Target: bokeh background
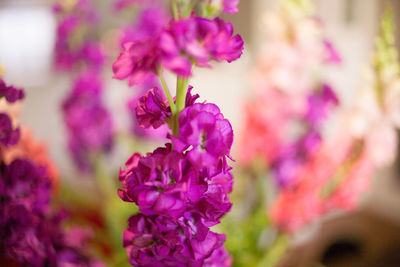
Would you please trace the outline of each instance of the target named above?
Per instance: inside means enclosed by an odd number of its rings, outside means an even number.
[[[75,173],[66,148],[66,138],[61,114],[60,103],[69,89],[70,79],[67,75],[54,72],[51,67],[55,38],[56,20],[51,8],[52,1],[38,0],[0,0],[0,63],[5,69],[5,79],[11,84],[25,88],[27,95],[21,120],[23,124],[28,125],[37,137],[47,142],[52,157],[58,165],[61,173]],[[368,64],[374,44],[374,38],[378,29],[379,18],[386,4],[392,4],[396,20],[396,25],[400,25],[400,1],[366,0],[315,0],[318,15],[324,23],[326,34],[332,41],[344,60],[340,67],[329,69],[326,74],[330,83],[337,89],[343,105],[349,105],[355,97],[356,90],[363,84],[362,70]],[[197,69],[192,84],[201,91],[202,98],[219,104],[224,114],[231,121],[235,131],[236,138],[239,139],[242,115],[243,100],[250,94],[249,77],[248,73],[256,61],[263,42],[263,27],[261,21],[264,12],[276,4],[276,0],[242,0],[240,4],[240,12],[233,16],[225,16],[227,20],[232,20],[238,33],[244,37],[246,45],[244,54],[241,59],[231,64],[217,64],[212,72],[207,69]],[[342,223],[346,226],[355,222],[358,227],[370,219],[368,213],[385,221],[387,229],[400,225],[400,164],[396,164],[393,168],[379,171],[375,176],[372,190],[365,199],[361,208],[352,215],[364,220],[359,221],[353,217]],[[129,90],[124,83],[112,79],[112,72],[110,68],[106,84],[107,104],[115,115],[117,128],[124,129],[130,127],[124,105],[119,104],[128,96]],[[127,158],[129,151],[117,151],[118,157],[114,158],[113,164],[117,166]],[[106,12],[108,1],[101,1],[108,22],[113,23],[114,17]],[[374,230],[380,221],[365,226],[366,231]],[[338,226],[331,231],[339,231]]]

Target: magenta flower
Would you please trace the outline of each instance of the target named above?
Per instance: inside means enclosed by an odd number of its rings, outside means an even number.
[[[133,42],[152,37],[158,36],[168,23],[170,19],[170,17],[164,8],[151,7],[144,10],[140,12],[139,18],[136,24],[125,29],[124,29],[122,37],[120,42],[123,44],[129,42]]]
[[[149,153],[146,157],[142,157],[138,154],[134,154],[131,159],[127,161],[127,169],[120,172],[120,180],[125,187],[118,192],[122,199],[129,202],[135,202],[139,207],[140,211],[146,215],[150,215],[159,214],[167,216],[178,217],[182,215],[185,210],[185,201],[187,197],[187,193],[185,187],[189,181],[190,177],[183,177],[182,169],[186,163],[182,155],[172,150],[170,145],[165,148],[159,148],[152,153]]]
[[[233,142],[233,133],[232,128],[228,120],[225,119],[217,106],[213,104],[205,104],[197,103],[184,109],[179,118],[179,126],[180,124],[179,134],[180,138],[172,137],[174,147],[179,151],[183,151],[190,147],[192,147],[188,154],[188,156],[192,163],[200,167],[210,166],[214,166],[217,161],[222,157],[228,155]]]
[[[176,21],[171,21],[169,27],[160,35],[160,48],[162,52],[162,65],[181,76],[191,76],[191,66],[192,62],[201,67],[210,67],[210,60],[233,62],[241,56],[243,48],[243,39],[238,35],[233,36],[233,28],[231,23],[222,20],[218,18],[212,20],[204,18],[194,17],[189,18]]]
[[[155,129],[152,127],[146,129],[140,126],[139,122],[137,117],[136,110],[138,103],[139,98],[151,88],[157,87],[160,88],[161,86],[158,79],[149,79],[147,82],[139,86],[135,89],[135,94],[132,98],[128,100],[127,105],[129,112],[131,120],[131,132],[136,136],[149,139],[156,140],[165,140],[167,136],[168,132],[170,132],[168,125],[164,124],[159,127],[160,128]],[[160,105],[164,106],[165,101],[161,101]],[[163,99],[162,95],[159,96]]]
[[[109,152],[113,145],[113,122],[110,114],[101,99],[102,87],[101,81],[96,73],[90,72],[79,76],[72,91],[64,101],[62,106],[65,123],[69,134],[69,148],[75,162],[81,170],[90,170],[90,160],[89,156],[90,152]]]
[[[2,215],[0,218],[0,245],[6,258],[17,262],[24,266],[32,266],[36,267],[45,266],[104,266],[99,262],[89,257],[85,249],[88,237],[82,236],[83,231],[63,232],[61,225],[66,215],[62,212],[56,212],[54,216],[50,210],[51,190],[51,181],[48,175],[47,169],[41,166],[37,166],[27,160],[16,159],[10,165],[0,164],[0,212]],[[81,240],[80,245],[75,241]]]
[[[238,12],[239,11],[238,9],[239,1],[241,0],[223,0],[223,9],[222,11],[226,13],[233,14]]]
[[[326,56],[325,61],[329,63],[341,63],[342,61],[340,55],[335,48],[332,43],[327,40],[324,40],[323,44],[324,44],[326,51]]]
[[[310,96],[308,98],[308,110],[306,115],[306,119],[311,126],[314,127],[319,126],[323,120],[327,117],[333,108],[339,104],[339,100],[337,96],[330,86],[326,84],[322,84],[321,89],[315,92]]]
[[[128,79],[128,84],[131,86],[143,83],[157,73],[159,61],[159,56],[157,39],[153,38],[149,38],[138,41],[132,42],[128,42],[123,44],[124,50],[113,64],[114,78],[122,80],[124,79]]]
[[[21,89],[16,88],[13,86],[7,86],[4,80],[0,79],[0,97],[5,97],[7,101],[7,102],[12,103],[16,102],[16,101],[24,99],[25,95],[23,90]]]
[[[138,267],[145,266],[203,266],[204,261],[209,262],[214,259],[208,260],[213,251],[221,247],[225,239],[224,235],[217,234],[211,231],[198,220],[194,214],[187,214],[178,222],[162,216],[146,216],[139,214],[132,216],[129,220],[129,225],[127,230],[125,230],[123,244],[127,249],[131,264]]]
[[[20,132],[19,128],[14,129],[12,122],[10,118],[7,114],[3,113],[0,113],[0,143],[4,145],[5,146],[14,145],[18,143],[20,136]]]
[[[91,31],[98,22],[99,17],[94,8],[92,0],[79,0],[71,6],[66,6],[60,3],[56,3],[53,7],[53,9],[59,19],[57,26],[57,33],[55,47],[55,65],[56,69],[69,70],[76,68],[83,62],[94,68],[98,69],[102,67],[104,60],[104,56],[99,44],[95,40],[91,39],[89,34],[84,34],[80,38],[76,38],[83,34],[79,31]]]
[[[243,39],[238,35],[233,36],[233,28],[231,23],[222,20],[218,18],[212,20],[196,17],[191,17],[177,21],[172,20],[166,28],[161,32],[159,36],[157,34],[137,40],[124,43],[123,46],[124,50],[116,61],[113,66],[114,78],[121,79],[128,79],[129,85],[141,84],[157,73],[159,66],[166,68],[181,76],[190,76],[192,63],[202,67],[210,67],[211,60],[232,62],[241,56],[243,49]]]
[[[226,248],[221,246],[221,247],[215,250],[211,256],[204,261],[203,267],[229,267],[232,265],[233,261],[232,257],[230,255],[226,249]]]
[[[168,101],[165,97],[163,93],[156,87],[151,89],[143,96],[138,100],[136,108],[136,114],[139,125],[144,128],[148,128],[151,126],[156,129],[165,124],[165,119],[171,115],[171,111],[169,107]]]

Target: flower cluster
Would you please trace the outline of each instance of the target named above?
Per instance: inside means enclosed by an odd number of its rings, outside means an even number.
[[[0,203],[0,209],[2,216],[0,222],[0,246],[5,249],[5,254],[6,260],[16,261],[24,265],[28,264],[31,266],[60,266],[64,265],[89,266],[103,266],[101,263],[88,257],[84,252],[87,237],[81,236],[84,232],[78,231],[69,233],[62,230],[61,224],[65,216],[60,213],[53,216],[50,210],[51,181],[45,168],[39,165],[36,165],[28,160],[17,159],[6,165],[3,161],[0,165],[0,195],[2,200]],[[76,239],[82,239],[82,244],[78,247]]]
[[[7,113],[0,113],[0,133],[1,131],[0,140],[0,145],[7,146],[14,145],[18,142],[20,135],[20,129],[14,127],[12,120]],[[18,89],[13,86],[7,86],[4,80],[0,79],[0,98],[4,98],[9,103],[13,103],[24,98],[24,90]]]
[[[68,147],[74,162],[79,169],[83,171],[92,171],[93,167],[93,154],[98,153],[106,153],[110,152],[113,145],[113,122],[110,114],[102,100],[103,88],[103,82],[101,74],[106,58],[101,44],[98,40],[97,36],[93,35],[97,29],[99,20],[99,16],[92,0],[80,0],[74,1],[60,0],[54,5],[54,10],[59,20],[58,25],[57,39],[55,49],[55,67],[61,69],[71,72],[74,76],[75,80],[74,84],[63,102],[62,107],[65,124],[68,132]]]
[[[98,21],[98,15],[95,11],[92,0],[80,0],[74,1],[60,0],[54,5],[53,9],[59,19],[57,27],[57,35],[55,47],[55,67],[61,69],[72,70],[77,67],[83,62],[89,65],[94,69],[99,69],[102,67],[105,60],[103,50],[100,44],[94,40],[92,36],[94,28]]]
[[[5,265],[18,263],[31,266],[62,266],[67,265],[82,266],[104,266],[99,262],[90,258],[85,250],[86,241],[89,237],[84,231],[77,229],[68,233],[62,229],[62,223],[65,217],[64,212],[59,212],[52,210],[50,204],[52,191],[55,181],[48,166],[52,166],[47,161],[48,155],[32,155],[30,151],[23,151],[24,145],[20,147],[21,151],[17,152],[13,151],[13,145],[19,142],[19,135],[15,136],[14,132],[1,128],[0,133],[4,140],[13,140],[12,144],[8,141],[7,146],[2,147],[0,166],[0,211],[2,215],[0,219],[0,247],[2,248],[1,257]],[[2,95],[9,103],[14,102],[16,98],[9,98],[4,94]],[[23,96],[22,90],[17,93]],[[7,114],[3,113],[7,118],[11,122]],[[10,95],[16,95],[14,90]]]
[[[321,66],[327,66],[340,62],[340,57],[332,44],[323,36],[321,24],[309,11],[302,7],[305,1],[286,1],[275,14],[265,14],[264,19],[266,41],[256,68],[252,73],[252,86],[255,90],[254,97],[245,107],[245,117],[244,136],[240,145],[239,159],[243,165],[248,166],[255,161],[259,161],[268,167],[275,164],[279,170],[283,166],[284,172],[291,176],[292,171],[297,165],[297,161],[290,160],[280,163],[276,163],[281,157],[290,158],[294,155],[302,152],[295,152],[303,147],[318,143],[319,135],[317,129],[321,127],[321,123],[331,108],[337,101],[336,97],[324,82],[316,79],[321,73]],[[293,124],[305,124],[305,133],[293,140]],[[278,184],[285,185],[290,179],[278,174]]]
[[[218,18],[212,20],[204,18],[192,16],[178,21],[172,20],[157,34],[138,40],[125,42],[123,45],[124,50],[114,64],[113,69],[115,74],[113,78],[122,79],[129,79],[129,85],[141,84],[154,75],[158,75],[160,67],[170,70],[180,76],[186,77],[191,76],[191,70],[192,64],[203,67],[209,67],[210,60],[223,61],[231,62],[240,57],[243,49],[243,41],[239,35],[233,36],[233,28],[231,23],[225,22]]]
[[[90,158],[93,154],[102,152],[106,153],[110,151],[113,145],[113,124],[111,116],[105,107],[101,97],[102,89],[102,84],[98,74],[91,72],[81,75],[76,81],[73,89],[64,101],[62,106],[63,110],[64,118],[69,134],[69,148],[78,167],[82,170],[91,170],[93,158]]]
[[[324,121],[328,116],[331,110],[334,106],[338,105],[339,101],[335,93],[330,86],[323,84],[319,90],[312,92],[308,99],[308,107],[303,119],[306,128],[304,133],[295,141],[287,144],[283,144],[277,158],[271,161],[271,170],[278,184],[282,187],[292,186],[295,182],[297,169],[301,167],[317,149],[322,141],[321,130]]]
[[[2,151],[2,159],[5,164],[10,164],[14,159],[23,158],[29,158],[33,162],[38,165],[43,166],[47,169],[48,175],[51,180],[53,186],[56,190],[59,180],[59,175],[58,170],[56,166],[51,160],[48,153],[47,146],[37,140],[29,129],[25,127],[21,129],[21,134],[18,142],[16,145],[7,147],[8,148]]]
[[[192,87],[188,86],[193,66],[210,67],[211,60],[232,62],[241,56],[243,48],[243,39],[238,35],[234,35],[232,24],[214,16],[219,12],[236,13],[238,1],[171,1],[172,18],[161,9],[153,8],[143,9],[136,26],[126,29],[121,39],[123,51],[113,65],[114,77],[122,80],[127,79],[129,85],[144,88],[155,79],[160,79],[160,83],[152,86],[144,95],[137,98],[137,104],[130,104],[135,113],[138,125],[143,128],[155,130],[168,127],[167,137],[171,141],[144,156],[134,153],[126,163],[126,168],[120,171],[119,178],[123,186],[118,193],[123,201],[136,203],[140,213],[132,216],[123,238],[131,264],[135,266],[230,266],[232,260],[224,247],[225,235],[213,232],[210,228],[219,223],[222,216],[229,212],[232,206],[228,194],[232,191],[233,179],[228,161],[233,140],[232,127],[216,105],[209,103],[195,103],[199,96],[191,93]],[[163,70],[168,70],[177,76],[176,96],[172,97],[163,76]],[[147,1],[119,1],[118,3],[145,2]],[[198,17],[196,7],[202,10],[203,15]]]
[[[230,123],[225,119],[216,105],[212,104],[194,103],[198,96],[192,96],[189,91],[186,100],[186,106],[179,118],[179,137],[171,136],[172,142],[144,156],[136,153],[126,162],[126,169],[120,171],[120,180],[124,186],[119,192],[120,197],[125,201],[137,203],[141,214],[131,217],[129,229],[124,232],[124,245],[127,249],[133,265],[142,266],[157,265],[176,266],[201,266],[206,263],[215,251],[222,246],[226,236],[211,232],[210,227],[218,223],[220,218],[231,209],[231,204],[227,195],[232,191],[232,176],[226,158],[229,154],[233,139],[233,133]],[[170,119],[171,111],[165,98],[158,89],[154,88],[141,98],[137,107],[137,113],[138,119],[142,126],[156,128]]]
[[[372,161],[361,144],[355,143],[348,137],[341,138],[330,144],[325,143],[313,154],[311,158],[298,169],[296,173],[297,179],[293,187],[281,190],[278,198],[271,208],[271,213],[273,221],[283,230],[291,232],[295,231],[307,224],[322,216],[335,210],[353,210],[358,203],[360,195],[365,192],[369,185],[369,180],[374,169],[374,165]]]

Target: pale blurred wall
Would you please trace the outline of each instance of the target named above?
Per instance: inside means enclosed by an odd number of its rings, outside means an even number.
[[[38,1],[36,5],[34,0],[24,1],[8,1],[0,0],[0,63],[6,67],[6,80],[12,83],[26,87],[28,98],[26,99],[22,121],[31,127],[39,138],[46,140],[51,148],[51,154],[60,165],[62,171],[70,171],[70,163],[65,148],[65,135],[60,113],[59,105],[63,97],[68,90],[68,81],[67,77],[49,72],[49,64],[51,57],[51,45],[54,40],[55,21],[50,12],[48,5],[49,1]],[[363,65],[367,64],[377,26],[378,8],[382,1],[376,0],[316,0],[319,15],[326,24],[327,36],[332,39],[345,60],[342,67],[327,74],[332,83],[338,88],[346,102],[350,101],[353,94],[362,81],[360,73]],[[238,32],[242,34],[246,41],[245,52],[241,59],[231,64],[216,64],[213,69],[196,69],[192,84],[201,95],[201,99],[216,103],[220,106],[223,112],[232,122],[237,138],[240,138],[240,124],[242,117],[242,103],[250,92],[248,85],[248,70],[253,67],[257,57],[258,43],[262,39],[260,17],[267,8],[276,4],[276,0],[241,0],[241,13],[226,18],[232,19]],[[107,93],[110,107],[119,112],[123,110],[123,105],[118,104],[126,95],[126,88],[125,83],[109,79],[107,83],[109,89]],[[124,117],[118,116],[119,125],[124,124]],[[112,76],[111,71],[107,77]],[[29,17],[26,12],[31,12]]]

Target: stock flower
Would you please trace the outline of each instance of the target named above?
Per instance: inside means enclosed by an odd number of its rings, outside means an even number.
[[[83,44],[81,52],[81,59],[93,69],[99,70],[103,67],[105,60],[105,55],[102,47],[100,43],[92,41],[91,42],[87,42]]]
[[[65,123],[69,134],[69,148],[74,157],[74,160],[82,170],[88,165],[90,152],[109,152],[113,145],[113,124],[111,116],[101,99],[102,86],[98,74],[90,72],[80,76],[75,83],[73,90],[64,101],[62,106]]]
[[[14,129],[12,122],[10,118],[7,114],[3,113],[0,113],[0,143],[4,145],[5,146],[11,145],[15,145],[18,141],[20,137],[20,132],[19,128]]]
[[[175,218],[179,218],[186,211],[195,211],[202,215],[203,219],[208,225],[212,225],[216,224],[221,216],[230,210],[232,204],[227,196],[232,190],[232,176],[230,172],[230,168],[224,160],[216,167],[214,173],[210,175],[205,171],[200,171],[187,160],[184,155],[171,149],[171,145],[167,144],[166,148],[159,148],[143,157],[139,154],[135,154],[130,158],[126,164],[126,170],[120,170],[120,180],[124,187],[118,191],[120,196],[124,201],[134,202],[138,205],[141,212],[146,215],[153,215],[158,214]]]
[[[136,110],[136,114],[138,121],[139,125],[144,128],[148,128],[151,126],[156,129],[165,124],[165,119],[170,116],[171,116],[171,112],[169,106],[168,101],[165,97],[162,91],[161,91],[156,87],[149,90],[144,96],[140,97],[137,103]]]
[[[315,127],[320,125],[323,121],[328,116],[332,109],[334,107],[338,105],[339,101],[335,93],[329,85],[323,84],[321,87],[321,89],[314,92],[308,97],[308,109],[305,117],[311,127]]]
[[[209,67],[211,60],[232,62],[241,56],[243,48],[243,39],[238,35],[233,36],[233,28],[231,23],[222,20],[218,18],[212,20],[196,17],[191,17],[177,21],[172,20],[157,36],[157,34],[137,40],[125,42],[123,45],[124,50],[113,65],[114,78],[121,79],[127,79],[130,86],[143,83],[157,72],[160,65],[172,71],[181,76],[190,76],[192,62],[201,67]]]
[[[28,159],[30,160],[39,166],[44,166],[47,170],[53,184],[53,188],[57,186],[59,177],[58,171],[56,166],[51,160],[49,156],[48,150],[46,145],[36,140],[30,130],[26,128],[21,128],[21,136],[18,143],[14,146],[10,146],[3,150],[2,159],[6,164],[10,164],[14,159],[21,158]]]
[[[143,83],[148,79],[152,77],[157,72],[159,65],[159,53],[157,45],[157,39],[150,37],[151,38],[146,38],[139,41],[131,42],[127,42],[123,44],[123,51],[113,65],[114,78],[122,80],[124,79],[128,79],[128,84],[131,86]]]
[[[192,163],[200,167],[211,166],[215,165],[215,162],[221,157],[229,155],[233,140],[233,133],[232,128],[228,120],[226,120],[216,105],[208,103],[208,104],[197,103],[184,109],[180,115],[179,120],[180,129],[179,130],[179,138],[172,137],[175,148],[179,151],[183,151],[191,146],[193,148],[188,152],[188,156]]]
[[[232,257],[230,255],[226,249],[225,247],[221,247],[217,249],[216,249],[211,256],[204,261],[203,267],[228,267],[232,265],[233,261]]]
[[[99,18],[98,14],[95,10],[92,0],[80,0],[76,1],[60,0],[53,6],[53,10],[56,14],[58,18],[56,39],[55,46],[55,55],[54,64],[57,69],[61,69],[70,70],[78,66],[82,62],[88,64],[92,67],[99,69],[103,64],[104,60],[104,56],[99,45],[90,38],[90,31],[98,22]]]
[[[238,35],[233,36],[233,25],[218,18],[213,20],[197,17],[191,17],[186,19],[182,19],[178,21],[171,21],[169,25],[165,31],[161,33],[160,40],[160,48],[162,52],[162,65],[181,76],[191,76],[191,66],[192,62],[201,67],[210,67],[210,60],[223,61],[231,62],[237,59],[241,56],[243,48],[243,39]]]
[[[221,247],[225,239],[225,236],[212,232],[206,227],[195,216],[188,214],[178,222],[172,220],[166,217],[158,216],[146,216],[140,214],[132,216],[129,220],[129,224],[128,229],[124,231],[123,244],[127,249],[131,264],[137,266],[199,266],[203,266],[203,262],[208,260],[213,251]]]
[[[226,13],[233,14],[238,12],[239,11],[237,6],[238,6],[240,0],[223,0],[223,7],[222,11]]]
[[[139,14],[139,18],[137,22],[132,26],[130,26],[124,29],[121,37],[121,44],[128,42],[132,42],[139,41],[146,38],[150,38],[156,36],[158,36],[167,24],[170,18],[165,9],[157,7],[150,7],[145,9]]]
[[[185,210],[185,202],[187,195],[184,185],[190,181],[182,181],[182,179],[191,177],[183,177],[182,170],[185,164],[183,156],[175,151],[171,151],[171,145],[164,148],[158,148],[153,153],[149,153],[146,157],[142,157],[138,154],[134,154],[131,159],[127,162],[127,169],[120,172],[120,180],[125,188],[119,191],[120,196],[124,201],[134,202],[138,205],[141,212],[147,215],[160,214],[175,217],[181,216]]]
[[[27,160],[16,159],[6,166],[3,161],[0,165],[0,197],[2,200],[0,203],[0,211],[2,215],[0,219],[0,244],[7,259],[19,262],[20,264],[38,267],[41,266],[61,266],[65,265],[88,266],[104,266],[99,262],[94,260],[87,256],[83,246],[71,241],[83,240],[81,233],[76,231],[72,232],[64,232],[60,226],[65,217],[64,212],[58,212],[53,215],[50,209],[51,183],[46,168],[42,166],[38,166]]]
[[[126,163],[126,169],[121,169],[119,178],[123,186],[118,192],[121,199],[128,202],[133,202],[137,204],[141,213],[132,217],[130,227],[124,232],[124,243],[132,264],[139,266],[202,266],[208,262],[208,266],[219,263],[229,267],[230,260],[225,251],[219,251],[214,257],[210,257],[223,243],[226,237],[211,232],[209,228],[219,223],[219,219],[231,209],[232,204],[228,196],[232,190],[233,178],[231,172],[231,168],[227,163],[226,158],[229,154],[233,139],[232,129],[229,123],[220,112],[219,108],[213,104],[194,104],[199,95],[192,95],[190,86],[186,98],[186,107],[180,115],[180,138],[170,136],[174,145],[174,150],[171,143],[167,143],[165,147],[159,148],[145,156],[135,153]],[[143,114],[148,113],[149,117],[159,118],[161,107],[165,108],[162,101],[143,101],[145,107]],[[146,96],[155,96],[155,90],[150,90]],[[213,159],[207,163],[201,160],[211,158]],[[192,146],[191,151],[186,151],[188,146]],[[155,107],[152,111],[146,107]],[[225,256],[222,260],[218,255]],[[154,121],[163,122],[158,119]]]
[[[369,182],[374,166],[372,160],[365,151],[357,152],[353,150],[354,146],[351,142],[349,138],[342,138],[331,144],[323,144],[313,156],[297,170],[296,174],[297,178],[295,186],[281,190],[278,198],[271,208],[271,215],[274,222],[281,228],[290,232],[296,231],[308,223],[334,211],[341,210],[351,210],[355,208],[361,195],[368,188]]]
[[[297,171],[301,166],[315,152],[322,140],[320,132],[321,125],[328,116],[331,111],[339,102],[334,92],[330,86],[323,84],[319,90],[312,92],[308,98],[308,108],[304,116],[304,121],[306,125],[306,132],[293,142],[283,146],[276,160],[272,164],[272,171],[277,182],[280,187],[287,187],[295,184]]]
[[[5,97],[8,103],[13,103],[17,101],[23,99],[25,95],[23,90],[22,89],[18,89],[13,86],[7,86],[4,80],[0,79],[0,97]]]

